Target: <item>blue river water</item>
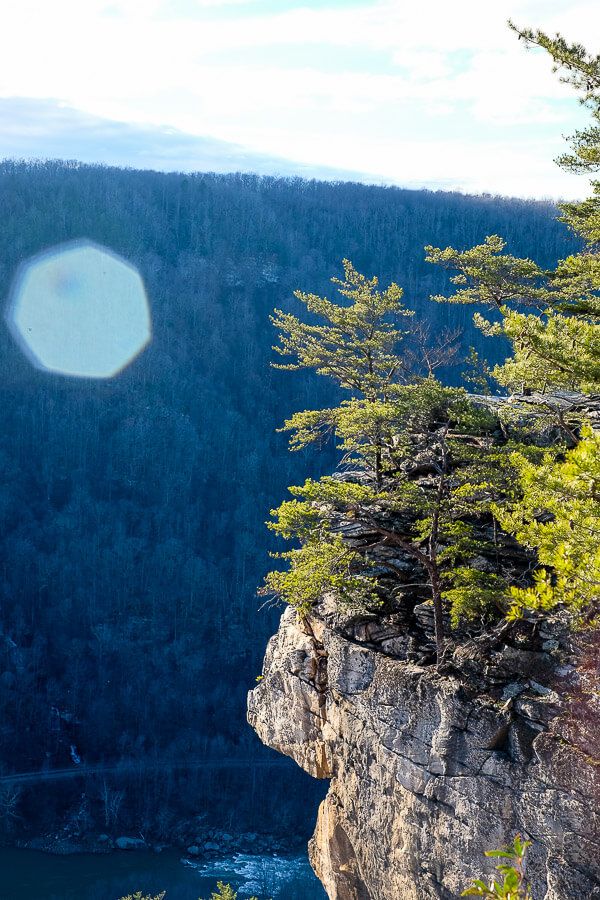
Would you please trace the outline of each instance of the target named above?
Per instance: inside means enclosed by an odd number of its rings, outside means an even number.
[[[153,895],[166,890],[165,900],[208,900],[218,880],[229,883],[238,893],[238,900],[244,900],[253,895],[262,900],[326,900],[326,895],[311,869],[306,856],[267,856],[236,854],[209,862],[187,861],[177,851],[167,850],[160,853],[139,851],[133,852],[118,851],[105,854],[84,854],[57,856],[29,850],[0,849],[0,900],[116,900],[136,891]]]

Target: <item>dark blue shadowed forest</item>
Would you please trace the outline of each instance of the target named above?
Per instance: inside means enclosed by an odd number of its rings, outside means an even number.
[[[464,348],[474,344],[484,357],[499,358],[503,351],[471,328],[472,308],[431,304],[427,296],[445,289],[445,272],[424,262],[423,245],[468,247],[494,232],[506,238],[510,252],[552,264],[575,246],[550,203],[243,175],[179,175],[63,163],[7,162],[0,165],[0,285],[6,300],[20,263],[50,246],[83,238],[111,249],[140,270],[151,305],[153,340],[132,365],[110,380],[71,378],[34,369],[3,325],[0,329],[0,690],[0,768],[3,775],[75,767],[105,767],[103,776],[22,784],[18,816],[0,823],[1,828],[42,830],[82,815],[91,827],[104,828],[106,785],[125,792],[118,812],[120,828],[148,827],[167,836],[179,818],[203,813],[220,826],[292,831],[305,840],[322,787],[263,747],[245,721],[245,697],[260,671],[266,640],[276,627],[279,610],[262,606],[255,594],[276,544],[264,525],[269,509],[284,499],[286,486],[330,468],[336,459],[333,447],[305,456],[287,453],[285,436],[275,432],[291,411],[327,404],[333,397],[326,381],[304,373],[286,374],[269,368],[274,338],[268,317],[274,306],[299,313],[293,289],[327,292],[344,256],[363,272],[403,286],[406,303],[437,330],[454,325],[464,328]],[[202,769],[199,763],[231,759],[231,768]],[[110,768],[123,762],[121,775]]]

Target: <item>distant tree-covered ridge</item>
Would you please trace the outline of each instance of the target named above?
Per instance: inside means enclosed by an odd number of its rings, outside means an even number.
[[[282,550],[279,540],[264,531],[264,511],[275,505],[287,486],[332,469],[338,456],[330,441],[322,453],[286,454],[285,438],[274,430],[297,409],[335,407],[343,393],[308,370],[291,375],[268,367],[273,358],[268,317],[274,307],[298,317],[305,307],[292,290],[322,294],[346,254],[360,272],[379,272],[382,284],[401,283],[409,316],[401,316],[400,331],[428,326],[432,335],[463,329],[463,351],[472,344],[492,367],[506,356],[502,341],[488,341],[471,324],[469,307],[429,303],[428,296],[448,291],[446,272],[423,261],[424,244],[467,246],[481,243],[487,234],[503,233],[514,256],[534,256],[541,267],[550,268],[582,245],[555,221],[556,210],[550,203],[239,175],[185,175],[120,170],[74,163],[6,161],[0,164],[0,279],[5,297],[21,261],[49,246],[84,236],[121,254],[139,268],[147,288],[153,316],[153,342],[128,370],[108,382],[72,380],[35,371],[0,327],[0,454],[4,485],[0,502],[0,763],[2,774],[76,767],[71,747],[84,766],[126,764],[127,779],[111,774],[79,780],[21,785],[18,804],[5,819],[10,834],[35,822],[50,826],[65,814],[75,827],[163,829],[166,834],[178,816],[232,808],[232,796],[240,823],[259,814],[263,825],[307,827],[306,791],[320,789],[294,769],[267,769],[270,756],[245,725],[245,699],[277,617],[268,607],[258,614],[255,590],[267,570],[266,549]],[[403,339],[404,354],[419,358],[419,328]],[[230,771],[183,767],[216,759],[235,762]],[[458,384],[461,366],[444,373]],[[242,768],[258,756],[265,767]]]
[[[577,623],[596,618],[600,596],[600,439],[585,416],[583,398],[600,390],[600,256],[594,223],[597,213],[593,200],[564,206],[563,217],[585,244],[552,269],[505,252],[506,242],[494,234],[469,250],[426,246],[427,261],[453,271],[454,292],[431,299],[488,308],[490,314],[475,313],[474,323],[486,336],[506,339],[510,354],[489,373],[498,385],[527,399],[492,403],[443,385],[430,370],[422,373],[405,352],[406,327],[401,288],[393,283],[384,291],[345,260],[345,281],[334,280],[341,296],[335,301],[298,291],[297,296],[318,320],[317,325],[277,310],[272,320],[279,333],[278,354],[292,361],[281,368],[311,369],[332,379],[352,396],[331,409],[296,412],[285,424],[295,450],[335,433],[344,454],[342,471],[290,488],[293,498],[273,510],[272,530],[300,545],[280,555],[289,567],[268,573],[263,590],[294,604],[304,616],[328,593],[339,602],[374,611],[378,606],[409,611],[424,598],[432,603],[438,662],[444,656],[448,614],[452,627],[467,619],[481,628],[502,616],[515,619],[528,609],[544,612],[562,604]],[[530,31],[521,33],[527,42],[543,45],[583,94],[596,119],[600,114],[600,58],[591,58],[583,48]],[[574,155],[562,163],[571,168],[595,171],[600,167],[600,130],[595,127],[576,136]],[[526,565],[508,565],[506,551],[516,541],[514,557]],[[350,517],[359,527],[349,540],[343,522]]]

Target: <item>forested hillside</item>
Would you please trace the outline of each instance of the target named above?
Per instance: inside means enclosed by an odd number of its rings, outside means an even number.
[[[175,816],[201,809],[189,782],[144,773],[142,761],[178,764],[212,758],[268,757],[245,722],[245,696],[259,670],[267,636],[273,632],[278,611],[261,606],[255,592],[269,564],[264,549],[275,544],[263,523],[288,486],[304,479],[308,461],[286,451],[286,438],[274,431],[292,411],[327,403],[328,385],[308,374],[290,379],[269,367],[274,339],[268,317],[274,307],[300,313],[293,289],[324,292],[346,256],[362,271],[403,286],[406,303],[438,331],[447,324],[465,327],[464,347],[474,344],[487,358],[500,359],[503,351],[471,328],[472,308],[432,304],[427,297],[446,288],[446,273],[424,261],[424,245],[468,247],[497,232],[508,240],[508,251],[549,266],[575,246],[549,203],[238,175],[177,175],[55,163],[4,163],[0,168],[0,280],[5,297],[19,262],[47,246],[83,236],[114,249],[141,269],[152,307],[155,337],[146,352],[125,372],[109,382],[74,380],[37,372],[21,355],[4,327],[0,330],[0,455],[4,487],[0,497],[0,764],[4,773],[72,765],[73,751],[86,764],[140,760],[135,799],[124,803],[150,819],[158,806]],[[263,828],[303,810],[305,785],[302,775],[275,768],[268,778],[272,798],[285,786],[287,804],[258,807]],[[226,821],[230,806],[239,807],[248,779],[220,778],[213,815]],[[312,473],[331,469],[333,450],[311,458]]]

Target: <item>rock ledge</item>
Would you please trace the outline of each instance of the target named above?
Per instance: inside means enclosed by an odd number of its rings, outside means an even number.
[[[474,876],[493,869],[493,861],[482,858],[484,850],[507,843],[518,832],[534,841],[527,865],[535,900],[579,900],[600,897],[600,787],[598,634],[587,635],[573,648],[560,632],[530,626],[530,635],[513,635],[494,647],[472,640],[457,650],[443,671],[383,652],[368,638],[372,631],[362,623],[351,631],[334,627],[326,614],[317,613],[302,623],[289,608],[267,650],[261,682],[248,696],[248,719],[265,744],[291,757],[313,777],[332,779],[308,849],[312,864],[331,900],[454,900]]]

